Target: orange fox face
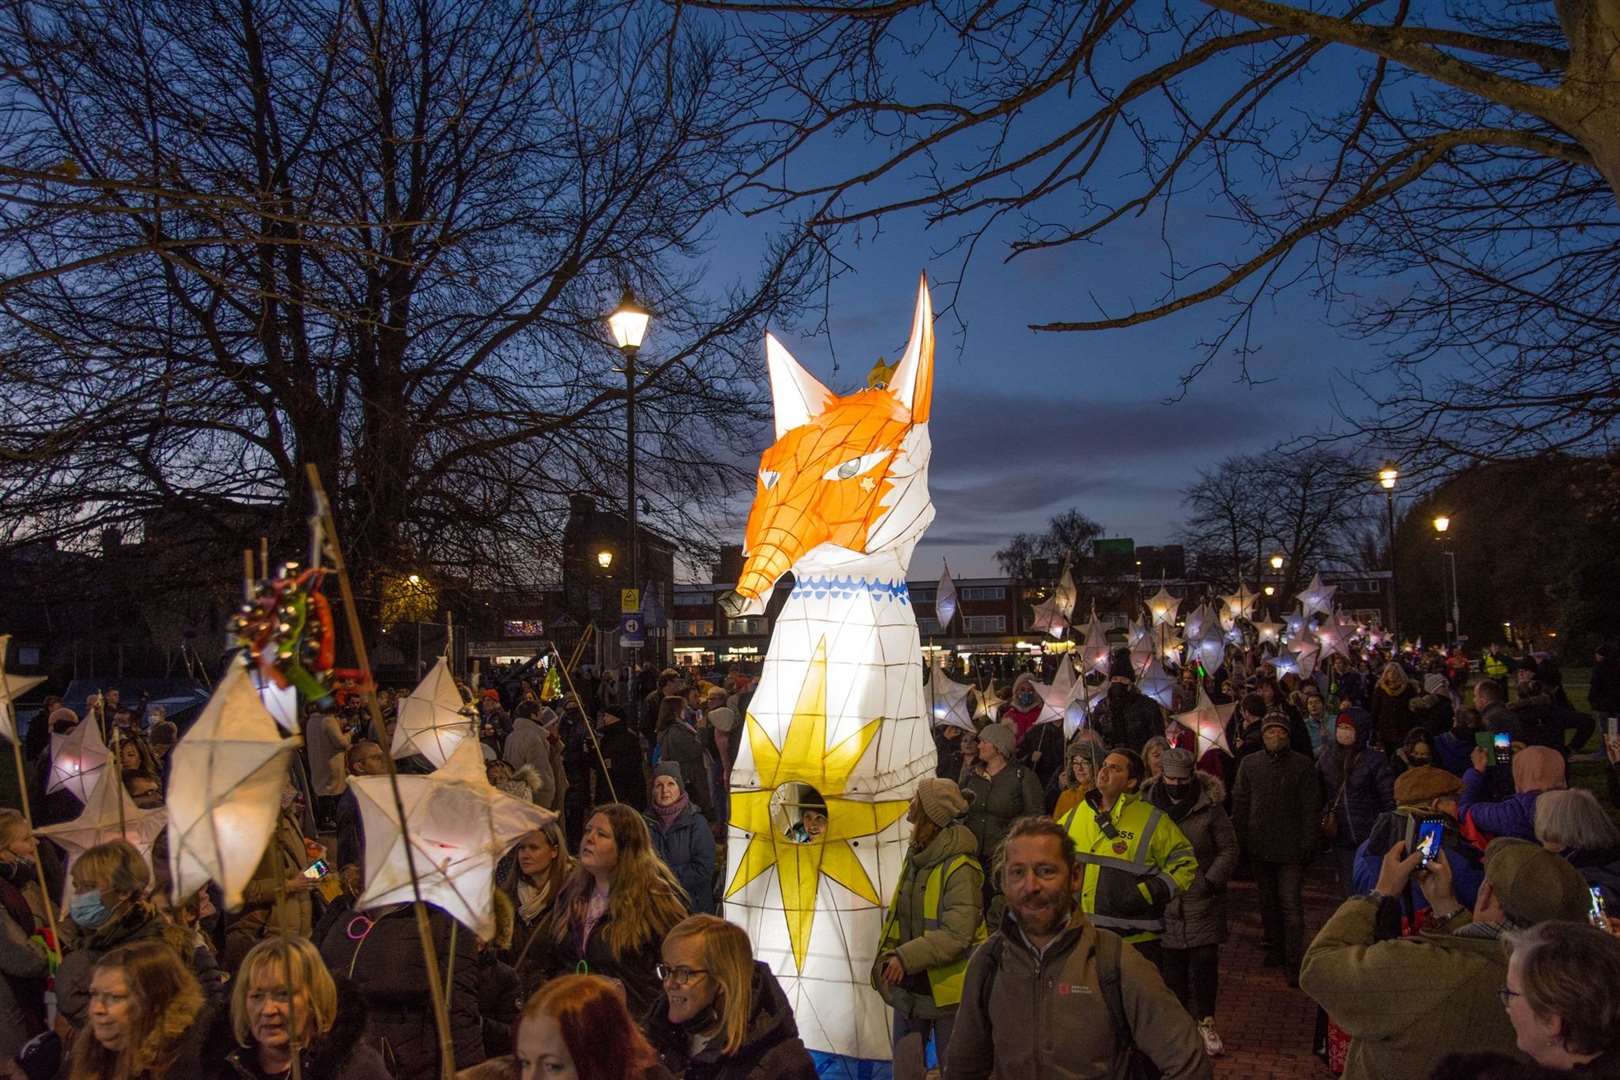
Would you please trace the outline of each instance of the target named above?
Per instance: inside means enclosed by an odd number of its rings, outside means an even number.
[[[778,440],[762,454],[755,498],[745,536],[747,558],[736,591],[744,600],[763,601],[781,576],[813,551],[847,558],[903,546],[905,555],[933,517],[925,483],[929,446],[927,430],[933,371],[933,343],[931,306],[925,277],[920,287],[911,340],[888,386],[836,397],[809,374],[774,338],[767,335],[767,349]]]

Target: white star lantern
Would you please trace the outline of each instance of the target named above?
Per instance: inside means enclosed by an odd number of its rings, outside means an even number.
[[[1290,639],[1294,638],[1304,632],[1308,618],[1303,611],[1295,611],[1284,616],[1284,637]]]
[[[942,631],[947,629],[956,615],[958,604],[957,591],[946,564],[937,586],[935,604],[936,619]]]
[[[168,814],[164,808],[140,809],[111,771],[103,768],[96,775],[101,778],[95,785],[80,815],[74,821],[38,828],[35,834],[50,837],[67,852],[63,911],[75,894],[71,870],[78,857],[95,845],[123,839],[136,848],[146,863],[151,866],[153,844],[164,829]]]
[[[0,735],[15,742],[18,738],[14,715],[15,699],[46,680],[43,676],[25,676],[9,674],[3,669],[9,646],[10,634],[0,635]],[[35,723],[46,723],[48,718],[42,715],[36,718]]]
[[[1061,638],[1069,625],[1068,618],[1061,613],[1057,601],[1055,597],[1033,605],[1032,629],[1047,633],[1054,638]]]
[[[1151,657],[1137,684],[1140,691],[1167,709],[1172,707],[1176,680],[1167,674],[1157,657]]]
[[[1212,630],[1218,634],[1220,623],[1217,614],[1206,604],[1201,604],[1187,617],[1183,631],[1184,640],[1190,642],[1203,637]]]
[[[488,783],[479,741],[463,740],[440,770],[426,776],[397,776],[407,827],[402,831],[388,776],[352,778],[351,782],[361,813],[366,842],[365,863],[366,889],[355,905],[360,910],[413,901],[415,894],[405,848],[407,831],[421,899],[437,906],[486,941],[494,935],[492,892],[496,862],[524,835],[544,827],[556,815],[529,802],[511,797]]]
[[[1238,590],[1234,593],[1223,597],[1223,603],[1226,611],[1233,618],[1249,618],[1253,612],[1254,606],[1259,594],[1247,589],[1246,584],[1240,582]]]
[[[1129,647],[1133,668],[1139,673],[1143,672],[1159,653],[1155,632],[1147,627],[1132,623],[1129,629]]]
[[[929,689],[934,724],[958,727],[970,731],[975,730],[972,720],[972,709],[968,701],[970,686],[956,682],[944,674],[936,653],[932,666]]]
[[[1076,732],[1088,725],[1094,703],[1106,694],[1108,683],[1104,682],[1095,687],[1089,687],[1083,679],[1076,681],[1070,692],[1068,700],[1063,709],[1064,731],[1066,740],[1073,737]]]
[[[1162,581],[1159,591],[1147,600],[1146,605],[1155,625],[1173,623],[1179,606],[1179,601],[1165,587]]]
[[[442,768],[460,745],[475,734],[475,720],[463,711],[466,706],[448,667],[447,659],[442,656],[423,680],[399,705],[391,752],[395,760],[418,753],[438,768]]]
[[[298,741],[283,738],[240,662],[233,662],[196,722],[174,748],[170,785],[166,800],[169,813],[169,857],[175,897],[188,896],[212,880],[220,885],[228,909],[240,906],[243,888],[255,872],[276,828],[287,767]]]
[[[1174,720],[1196,734],[1198,758],[1211,748],[1217,748],[1230,757],[1232,753],[1226,734],[1226,728],[1235,704],[1215,705],[1200,684],[1197,693],[1197,701],[1193,710],[1175,715]]]
[[[996,720],[996,711],[1004,703],[997,694],[993,678],[984,689],[975,689],[973,695],[975,703],[974,714],[974,719],[983,719],[988,722]]]
[[[1280,643],[1280,636],[1285,624],[1271,622],[1268,615],[1265,621],[1254,623],[1258,642],[1276,644]]]
[[[46,789],[47,795],[64,790],[86,804],[111,756],[94,713],[87,711],[85,718],[69,733],[51,735],[51,762]]]
[[[1324,585],[1319,572],[1314,574],[1311,583],[1297,596],[1307,617],[1314,613],[1331,614],[1333,610],[1332,600],[1337,587]]]
[[[1061,573],[1059,582],[1053,598],[1064,618],[1071,618],[1078,598],[1078,591],[1068,563],[1066,562]]]
[[[1334,614],[1317,628],[1315,636],[1322,652],[1349,656],[1349,643],[1354,628],[1342,620],[1338,615]]]
[[[1107,671],[1111,650],[1104,628],[1093,609],[1080,650],[1085,672]]]

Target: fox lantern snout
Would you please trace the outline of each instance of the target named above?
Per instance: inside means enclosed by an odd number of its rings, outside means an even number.
[[[915,541],[932,516],[926,493],[927,431],[933,372],[932,310],[925,277],[920,285],[910,342],[888,385],[839,397],[830,392],[802,367],[772,335],[766,341],[777,439],[762,455],[755,496],[745,535],[746,560],[736,588],[737,597],[755,604],[762,603],[781,576],[816,549],[828,544],[858,554],[869,554]]]

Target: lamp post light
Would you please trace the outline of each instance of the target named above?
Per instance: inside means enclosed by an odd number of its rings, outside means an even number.
[[[1273,570],[1280,572],[1284,566],[1285,560],[1282,554],[1278,553],[1272,555],[1269,560],[1270,565]]]
[[[610,569],[614,558],[612,550],[603,549],[597,553],[597,561],[600,567],[605,571]]]
[[[1389,610],[1390,616],[1390,632],[1396,654],[1400,648],[1397,611],[1395,499],[1394,491],[1399,475],[1398,469],[1394,462],[1386,460],[1377,475],[1377,479],[1385,491],[1387,506],[1387,526],[1390,561]]]
[[[1457,641],[1460,628],[1460,616],[1454,551],[1448,546],[1443,549],[1443,557],[1449,569],[1450,585],[1450,602],[1448,611],[1447,632],[1451,642]],[[1447,537],[1451,519],[1447,514],[1436,515],[1432,523],[1438,538],[1444,543]],[[1443,593],[1445,584],[1443,577]]]
[[[623,355],[626,384],[626,457],[629,588],[640,589],[639,573],[636,483],[636,425],[635,396],[638,353],[650,320],[650,312],[639,304],[627,283],[616,309],[607,317],[615,344]]]

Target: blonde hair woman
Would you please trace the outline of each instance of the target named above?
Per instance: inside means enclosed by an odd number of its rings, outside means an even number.
[[[91,973],[87,1030],[75,1037],[68,1075],[71,1080],[157,1080],[164,1077],[192,1077],[202,1073],[200,1057],[206,1028],[203,996],[197,982],[175,951],[161,940],[145,940],[113,949],[100,958]]]
[[[598,807],[586,822],[576,864],[562,888],[544,931],[548,947],[542,973],[546,977],[567,973],[598,974],[619,980],[624,986],[633,1016],[643,1016],[659,994],[658,947],[668,930],[687,915],[688,898],[670,870],[654,851],[646,825],[639,813],[625,804],[613,803]]]
[[[644,1023],[661,1063],[676,1077],[701,1077],[705,1080],[812,1080],[817,1073],[799,1036],[789,1003],[769,967],[754,960],[745,930],[713,915],[698,914],[675,925],[664,939],[658,972],[664,990]]]
[[[239,1048],[226,1054],[226,1067],[245,1080],[289,1074],[297,1054],[301,1075],[309,1080],[386,1080],[390,1076],[379,1053],[361,1039],[366,1019],[355,993],[339,994],[335,983],[315,946],[305,939],[277,935],[261,942],[248,951],[233,983],[230,1007],[231,1031]]]
[[[527,993],[538,986],[541,963],[546,953],[542,931],[574,866],[567,851],[562,822],[559,816],[541,829],[522,836],[513,850],[510,864],[497,880],[497,886],[512,903],[514,914],[512,938],[509,947],[512,963]]]
[[[1417,694],[1417,690],[1399,663],[1392,661],[1385,664],[1371,696],[1370,711],[1374,719],[1374,729],[1385,753],[1393,754],[1403,744],[1407,734],[1414,725],[1409,703]]]

